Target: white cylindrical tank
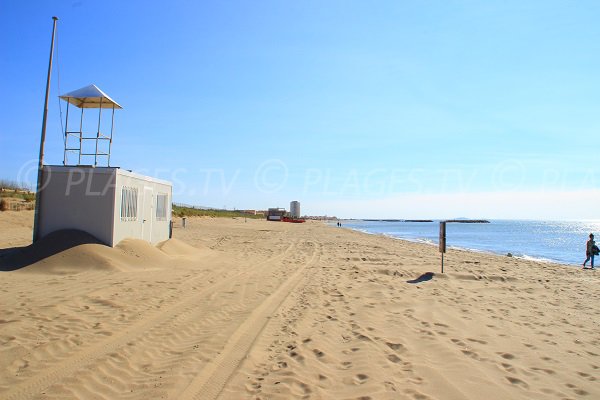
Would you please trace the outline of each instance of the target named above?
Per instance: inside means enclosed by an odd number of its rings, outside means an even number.
[[[290,204],[290,214],[292,218],[300,218],[301,213],[300,210],[300,202],[298,201],[292,201]]]

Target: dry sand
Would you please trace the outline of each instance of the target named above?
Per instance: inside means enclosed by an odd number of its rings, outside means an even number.
[[[131,239],[113,249],[94,243],[78,232],[63,232],[19,253],[0,250],[3,269],[24,265],[20,270],[0,272],[0,398],[5,399],[177,399],[306,398],[343,399],[600,399],[599,272],[468,252],[450,251],[446,257],[447,274],[439,274],[439,255],[435,247],[354,232],[317,223],[293,224],[237,219],[188,219],[187,229],[175,228],[174,239],[156,248]],[[32,212],[0,212],[0,248],[15,248],[30,243]]]

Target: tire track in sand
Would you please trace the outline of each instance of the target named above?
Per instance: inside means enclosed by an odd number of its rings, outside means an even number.
[[[315,261],[319,253],[316,248],[317,244],[309,242],[313,247],[313,252],[309,261],[296,271],[284,282],[265,300],[261,303],[230,337],[225,347],[218,357],[209,363],[183,391],[183,393],[172,394],[169,398],[186,399],[216,399],[249,351],[253,344],[264,328],[271,317],[300,282],[305,272]]]
[[[180,311],[188,307],[193,307],[195,302],[200,298],[211,295],[223,286],[227,286],[232,279],[245,275],[253,275],[259,273],[264,266],[286,258],[291,251],[297,246],[297,241],[290,244],[282,253],[260,262],[251,268],[246,268],[235,274],[227,277],[197,292],[192,294],[154,315],[148,318],[139,321],[133,325],[124,329],[123,333],[101,342],[79,352],[68,358],[58,362],[44,372],[12,386],[9,390],[1,394],[3,399],[9,400],[27,397],[31,397],[46,388],[73,374],[95,360],[108,354],[123,346],[137,337],[144,334],[156,326],[162,324],[178,315]]]

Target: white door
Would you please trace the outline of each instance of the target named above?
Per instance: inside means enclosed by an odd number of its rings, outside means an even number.
[[[154,205],[153,193],[153,189],[150,187],[144,187],[143,209],[142,213],[143,217],[142,232],[142,236],[145,241],[152,242],[152,229]]]

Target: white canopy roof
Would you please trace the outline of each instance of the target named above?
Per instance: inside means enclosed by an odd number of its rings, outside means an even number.
[[[92,84],[83,88],[58,96],[62,99],[80,108],[109,108],[122,109],[122,107],[97,87]]]

